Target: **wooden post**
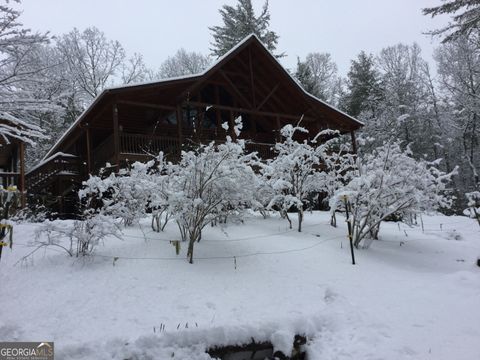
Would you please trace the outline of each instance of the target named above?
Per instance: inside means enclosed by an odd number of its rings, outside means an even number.
[[[59,202],[58,207],[58,212],[60,216],[61,219],[64,219],[65,208],[64,205],[63,183],[60,178],[57,181],[57,190],[58,188],[57,194],[59,194],[58,198]]]
[[[113,125],[114,147],[114,159],[116,166],[116,172],[118,172],[120,167],[120,140],[119,123],[118,112],[118,108],[116,103],[114,103],[113,106]]]
[[[26,200],[25,179],[25,146],[24,142],[20,142],[19,149],[20,147],[20,172],[19,187],[21,199],[21,208],[24,208],[26,205]]]
[[[181,151],[182,145],[183,143],[182,128],[183,114],[181,106],[177,106],[176,111],[177,131],[178,138],[179,144],[179,154]]]
[[[255,86],[253,70],[252,57],[251,51],[251,47],[249,47],[248,50],[249,61],[250,79],[251,84],[252,100],[253,108],[257,108],[256,107]]]
[[[230,111],[229,114],[229,121],[230,135],[234,141],[237,138],[234,127],[235,126],[235,122],[234,115],[233,111]]]
[[[90,133],[90,129],[87,123],[86,132],[86,139],[87,157],[87,168],[88,174],[89,176],[92,172],[91,159],[91,146]]]
[[[351,131],[351,137],[352,145],[352,149],[354,154],[357,154],[357,147],[355,133],[354,131]]]
[[[281,133],[280,129],[281,131],[280,117],[278,116],[276,116],[276,120],[277,134],[276,138],[277,142],[280,142],[281,140]]]
[[[222,124],[221,117],[221,110],[216,106],[215,105],[216,122],[217,128],[220,129],[221,129]],[[215,103],[216,105],[220,105],[220,101],[219,90],[218,85],[215,85],[215,95],[214,93],[215,99]]]

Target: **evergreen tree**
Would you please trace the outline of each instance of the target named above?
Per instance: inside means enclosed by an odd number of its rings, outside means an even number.
[[[212,31],[213,39],[211,51],[213,56],[220,57],[226,53],[240,41],[247,36],[253,33],[260,39],[271,52],[275,51],[278,40],[278,35],[269,29],[270,15],[268,8],[268,0],[264,4],[260,15],[256,17],[251,0],[238,0],[236,7],[225,5],[219,11],[222,17],[223,26],[215,26],[208,28]]]
[[[295,73],[295,77],[305,91],[315,96],[318,96],[318,87],[312,72],[310,68],[306,62],[302,62],[297,56],[297,68]]]
[[[452,41],[463,35],[468,35],[473,31],[478,31],[480,27],[480,0],[453,0],[447,1],[443,0],[444,4],[434,7],[423,9],[423,15],[430,15],[433,17],[444,14],[455,14],[452,18],[453,22],[442,28],[431,32],[434,35],[440,35],[447,34],[443,40],[443,43]]]
[[[368,55],[362,51],[358,56],[356,60],[352,60],[350,69],[347,75],[347,83],[348,91],[342,102],[342,107],[346,112],[355,117],[359,117],[361,113],[369,112],[371,116],[375,116],[375,105],[381,96],[381,92],[378,73],[375,69],[375,63],[372,55]]]

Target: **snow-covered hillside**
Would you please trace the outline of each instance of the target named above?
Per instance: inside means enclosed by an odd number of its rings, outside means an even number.
[[[288,229],[286,221],[274,216],[265,220],[253,214],[242,224],[208,228],[197,246],[193,265],[187,263],[184,246],[178,258],[170,241],[178,238],[176,225],[169,224],[165,233],[151,233],[148,218],[139,226],[126,229],[122,240],[108,239],[98,248],[95,256],[86,260],[67,257],[65,253],[53,248],[37,252],[30,261],[17,261],[33,249],[25,245],[34,238],[35,224],[16,225],[13,251],[4,251],[0,265],[0,340],[55,341],[57,359],[166,359],[174,355],[174,359],[210,359],[203,351],[210,346],[248,342],[252,336],[258,341],[269,340],[279,349],[288,349],[295,333],[308,335],[310,341],[306,348],[310,359],[446,359],[467,360],[480,358],[480,268],[475,264],[480,252],[480,229],[474,221],[463,217],[423,216],[424,229],[391,223],[383,224],[379,239],[369,249],[356,251],[357,265],[351,265],[345,226],[341,218],[337,229],[329,227],[329,213],[306,214],[303,233]]]

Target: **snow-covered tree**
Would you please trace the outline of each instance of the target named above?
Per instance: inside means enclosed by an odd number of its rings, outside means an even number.
[[[465,214],[477,220],[480,226],[480,194],[479,190],[474,192],[466,193],[465,195],[467,199],[467,209],[465,210]]]
[[[44,132],[44,130],[37,126],[28,123],[18,119],[7,113],[0,112],[0,147],[2,147],[2,144],[8,145],[12,139],[16,139],[33,146],[38,139],[48,138],[47,137]]]
[[[307,134],[308,130],[300,126],[286,125],[280,130],[284,141],[278,142],[275,146],[276,156],[261,167],[261,172],[265,182],[272,190],[273,195],[267,208],[270,209],[275,208],[279,210],[282,216],[288,220],[292,229],[292,224],[288,216],[288,211],[296,208],[298,216],[298,231],[301,232],[304,212],[310,201],[312,194],[316,194],[324,190],[324,181],[326,180],[319,170],[321,165],[325,158],[329,148],[330,142],[328,141],[318,146],[314,146],[318,137],[336,135],[335,131],[327,130],[323,131],[316,136],[310,143],[306,140],[300,141],[294,138],[296,135]]]
[[[80,199],[96,206],[95,202],[100,202],[99,206],[102,210],[103,214],[116,218],[120,218],[125,226],[130,226],[137,220],[145,216],[147,208],[152,193],[156,192],[154,178],[150,172],[154,165],[154,160],[146,163],[136,162],[132,165],[130,169],[122,169],[117,173],[111,173],[106,179],[99,176],[91,176],[88,180],[83,183],[83,187],[79,192]]]
[[[460,187],[471,190],[478,190],[480,185],[480,99],[478,94],[480,87],[480,35],[467,37],[461,37],[442,46],[435,53],[442,92],[447,99],[449,123],[454,125],[446,130],[450,136],[457,138],[456,144],[461,146],[455,149],[456,161],[462,168],[461,177],[466,179],[458,179],[464,184]]]
[[[431,32],[434,35],[445,35],[443,42],[446,43],[457,39],[463,36],[467,36],[473,32],[477,32],[480,27],[480,0],[443,0],[443,4],[433,7],[423,9],[423,15],[430,15],[433,17],[445,14],[453,14],[452,18],[453,22],[442,28]]]
[[[447,174],[437,169],[438,161],[433,163],[415,160],[409,150],[403,150],[398,142],[384,144],[371,153],[361,157],[358,162],[358,175],[345,186],[337,190],[330,202],[332,212],[345,204],[345,197],[351,209],[351,221],[354,245],[358,248],[362,243],[365,248],[371,244],[371,240],[377,238],[381,222],[394,215],[408,222],[416,213],[432,211],[442,207],[447,207],[451,206],[451,200],[446,196],[447,185],[451,178],[452,174]]]
[[[43,69],[41,76],[35,82],[26,82],[19,85],[22,90],[30,93],[32,97],[38,100],[42,105],[24,109],[21,114],[28,112],[28,118],[33,123],[42,128],[49,130],[48,138],[39,140],[35,146],[28,146],[26,154],[26,161],[27,167],[37,163],[56,141],[60,136],[84,109],[79,93],[75,83],[72,79],[69,69],[63,61],[62,56],[58,49],[55,45],[42,45],[37,48],[34,61]]]
[[[425,142],[422,131],[422,116],[427,105],[424,101],[426,92],[423,68],[426,62],[422,59],[420,47],[416,44],[410,45],[399,44],[382,49],[377,61],[381,72],[381,85],[383,89],[383,99],[380,112],[375,119],[371,121],[369,125],[375,125],[378,131],[374,135],[379,142],[394,139],[402,140],[407,144],[413,143],[413,147],[420,146]]]
[[[228,137],[224,144],[217,145],[213,142],[207,145],[200,145],[197,149],[182,153],[180,163],[167,165],[167,172],[169,179],[170,196],[168,201],[169,211],[177,223],[183,240],[188,240],[188,248],[187,255],[189,262],[193,262],[194,243],[200,241],[203,228],[220,215],[224,215],[233,209],[239,210],[248,207],[253,201],[253,187],[255,175],[250,164],[255,155],[251,154],[246,155],[244,151],[244,144],[242,140],[233,141]],[[239,131],[238,123],[234,131]]]
[[[295,77],[305,90],[316,97],[333,105],[338,105],[341,96],[343,92],[342,85],[342,80],[338,75],[337,66],[329,53],[309,53],[304,61],[297,59],[297,67],[295,73]]]
[[[299,57],[297,57],[297,67],[295,73],[295,77],[300,84],[304,90],[313,95],[316,96],[318,95],[318,85],[311,69],[305,61],[301,61]]]
[[[376,116],[378,105],[382,95],[380,84],[380,77],[375,65],[374,57],[362,51],[356,59],[352,60],[350,69],[347,75],[347,92],[345,96],[342,100],[342,107],[349,115],[363,119],[368,119]]]
[[[94,27],[90,27],[81,32],[76,28],[58,39],[57,44],[73,78],[78,84],[84,95],[87,102],[94,98],[108,85],[112,82],[116,74],[120,71],[126,55],[124,49],[118,41],[108,40],[103,32]]]
[[[330,201],[335,195],[336,191],[350,182],[357,173],[356,168],[356,155],[351,152],[351,148],[346,144],[341,142],[339,138],[336,138],[336,141],[331,141],[325,146],[322,152],[322,166],[321,171],[318,175],[319,182],[322,186],[321,190],[324,195],[326,195],[325,201]],[[336,214],[334,210],[331,214],[331,225],[336,227]]]
[[[159,75],[162,78],[169,78],[200,73],[208,67],[211,63],[211,58],[198,52],[187,52],[185,49],[181,48],[172,56],[167,58],[160,66]]]
[[[31,111],[41,112],[50,110],[52,104],[47,100],[40,98],[33,93],[32,88],[41,83],[44,77],[46,68],[44,64],[38,61],[38,54],[43,45],[47,44],[49,39],[47,34],[35,33],[23,27],[19,20],[21,12],[12,7],[10,1],[0,0],[0,111],[11,115],[28,123],[34,123],[37,119]]]
[[[46,221],[35,231],[35,239],[30,245],[36,249],[26,256],[30,256],[35,252],[45,247],[54,247],[62,249],[70,256],[82,257],[90,255],[94,253],[98,245],[105,239],[109,237],[114,237],[119,239],[121,234],[119,228],[112,218],[99,212],[93,211],[89,209],[84,212],[82,220],[76,220],[67,224],[63,221],[58,220],[50,221]],[[69,243],[64,243],[67,238]]]
[[[256,16],[252,4],[252,0],[238,0],[236,6],[224,5],[219,11],[222,17],[223,26],[214,26],[209,28],[212,33],[213,39],[211,51],[213,56],[219,57],[226,53],[245,37],[253,33],[260,39],[271,52],[275,51],[278,40],[278,35],[273,31],[269,30],[270,20],[270,14],[268,8],[268,0],[265,1],[260,15]]]
[[[125,59],[121,65],[121,84],[132,84],[152,80],[153,76],[151,70],[147,68],[144,62],[142,55],[138,53],[134,53],[132,57]]]
[[[15,94],[16,87],[20,82],[35,81],[37,76],[43,69],[36,63],[32,62],[31,53],[37,51],[39,45],[46,44],[49,40],[47,34],[34,33],[29,29],[24,28],[19,19],[22,12],[11,7],[8,0],[1,0],[0,5],[0,90],[1,100],[0,105],[4,105],[12,99]],[[33,100],[26,96],[26,100]]]

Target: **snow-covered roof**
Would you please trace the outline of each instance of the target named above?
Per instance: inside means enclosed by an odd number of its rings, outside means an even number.
[[[38,126],[21,120],[7,112],[0,111],[0,136],[8,143],[10,142],[9,139],[14,138],[23,142],[34,144],[34,139],[41,138],[47,138],[43,130]]]
[[[29,170],[28,170],[26,174],[28,174],[39,168],[45,164],[58,157],[77,158],[77,156],[76,155],[60,152],[58,152],[47,158],[41,159],[43,160]]]
[[[159,85],[170,82],[200,79],[216,68],[233,53],[253,39],[257,41],[278,65],[296,86],[307,96],[317,102],[341,114],[361,126],[365,124],[342,111],[307,92],[293,76],[287,71],[285,69],[278,60],[258,37],[258,36],[252,33],[246,37],[222,56],[209,67],[200,73],[168,78],[157,81],[144,82],[140,83],[111,87],[104,89],[93,101],[90,105],[77,119],[57,141],[46,155],[43,160],[50,156],[63,141],[85,117],[99,102],[105,95],[112,91],[137,88],[154,85]]]

